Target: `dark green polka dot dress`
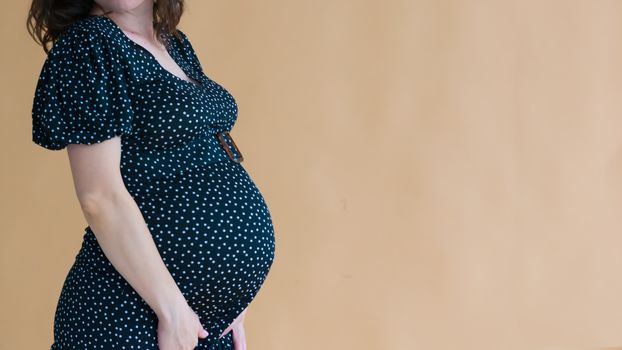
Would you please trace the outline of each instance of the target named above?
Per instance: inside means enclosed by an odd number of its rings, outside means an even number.
[[[53,46],[41,70],[34,97],[32,113],[32,141],[49,150],[62,150],[69,144],[93,144],[121,135],[121,170],[124,183],[138,205],[166,265],[210,336],[199,339],[198,349],[232,349],[232,333],[217,338],[255,297],[266,278],[274,260],[275,248],[274,232],[270,212],[259,190],[241,164],[242,154],[227,135],[237,120],[237,108],[234,98],[221,86],[206,75],[186,35],[179,30],[183,40],[179,42],[172,34],[166,37],[167,49],[174,60],[195,83],[182,79],[165,69],[149,51],[127,37],[114,21],[104,16],[90,16],[72,23]],[[62,287],[54,318],[54,341],[50,350],[103,349],[157,350],[157,316],[106,258],[91,228],[87,226],[84,231],[82,245]]]

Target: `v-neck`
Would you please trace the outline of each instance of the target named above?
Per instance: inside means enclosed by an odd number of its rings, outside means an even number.
[[[177,58],[177,53],[172,51],[172,44],[170,41],[168,36],[164,38],[168,44],[164,46],[169,55],[181,70],[190,78],[198,82],[197,83],[191,82],[176,75],[165,68],[161,64],[150,51],[127,36],[119,26],[110,18],[105,15],[88,15],[94,17],[99,17],[104,18],[104,20],[110,23],[114,30],[118,32],[129,44],[145,52],[150,58],[161,72],[176,80],[189,85],[197,87],[204,87],[205,81],[199,77],[194,75],[194,71],[190,72],[191,71],[186,65],[186,63]]]

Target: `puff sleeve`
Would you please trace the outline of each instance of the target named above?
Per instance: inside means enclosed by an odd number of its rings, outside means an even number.
[[[32,142],[50,150],[61,150],[69,144],[93,144],[118,136],[132,133],[133,108],[129,90],[128,81],[119,53],[102,33],[73,28],[58,39],[50,51],[42,67],[36,87],[32,107]]]

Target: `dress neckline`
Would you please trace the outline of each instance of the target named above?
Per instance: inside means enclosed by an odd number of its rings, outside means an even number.
[[[164,36],[166,43],[165,48],[172,59],[188,77],[198,82],[199,83],[195,83],[182,78],[174,74],[162,66],[153,54],[147,49],[127,36],[119,26],[112,19],[105,15],[97,15],[91,14],[88,16],[103,18],[105,22],[109,22],[114,31],[115,31],[129,44],[142,51],[147,54],[154,63],[158,70],[165,75],[173,79],[182,83],[196,87],[203,87],[205,84],[204,80],[194,74],[194,70],[191,70],[183,61],[178,58],[177,54],[172,47],[171,39],[169,35]]]

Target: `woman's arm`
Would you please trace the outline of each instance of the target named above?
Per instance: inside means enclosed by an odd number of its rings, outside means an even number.
[[[134,199],[128,192],[121,177],[120,166],[121,143],[119,136],[111,139],[90,145],[80,144],[69,144],[67,148],[76,194],[85,218],[90,226],[106,256],[117,270],[156,313],[160,321],[165,321],[172,328],[187,328],[180,331],[182,340],[193,336],[196,342],[198,334],[205,334],[197,316],[191,309],[163,261],[141,213]],[[188,320],[190,311],[196,319],[194,323]],[[183,332],[194,332],[191,336]],[[180,334],[173,332],[176,337]]]

